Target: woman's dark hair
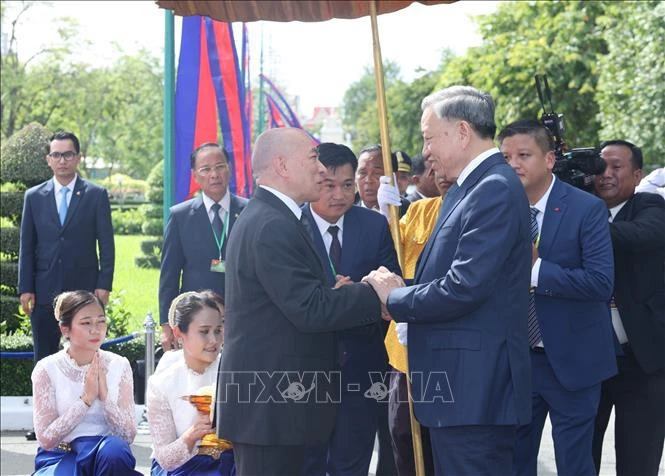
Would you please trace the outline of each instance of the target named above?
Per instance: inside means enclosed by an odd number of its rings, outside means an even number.
[[[73,318],[79,310],[88,305],[93,304],[98,304],[104,311],[104,304],[94,293],[84,290],[77,290],[64,292],[58,295],[54,301],[54,314],[57,321],[64,327],[71,328]]]
[[[218,304],[211,294],[217,294],[210,291],[204,291],[202,292],[187,292],[175,298],[172,304],[169,317],[169,323],[172,328],[178,327],[182,333],[187,333],[194,315],[206,307],[219,311]]]

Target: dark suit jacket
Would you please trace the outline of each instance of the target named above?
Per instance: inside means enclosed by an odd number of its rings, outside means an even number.
[[[494,154],[474,169],[448,203],[444,202],[444,211],[420,257],[413,286],[393,290],[388,297],[388,310],[396,322],[409,322],[408,345],[409,368],[412,375],[416,417],[427,427],[445,427],[463,425],[512,425],[529,423],[531,416],[531,378],[527,331],[527,316],[531,247],[530,243],[528,202],[522,184],[501,154]]]
[[[379,322],[381,305],[374,291],[365,284],[352,284],[333,291],[327,283],[324,267],[306,230],[284,203],[269,191],[259,188],[236,223],[227,248],[226,273],[225,343],[218,384],[217,430],[219,435],[234,442],[258,445],[318,445],[329,440],[335,417],[335,405],[326,398],[339,399],[339,374],[328,373],[338,369],[336,362],[335,331]],[[300,391],[312,389],[310,393],[300,393],[301,398],[287,398],[300,386]]]
[[[641,368],[647,373],[653,373],[665,367],[665,201],[659,195],[648,193],[635,193],[623,207],[609,226],[614,250],[615,268],[614,297],[632,350]]]
[[[371,210],[353,205],[344,216],[341,264],[337,273],[351,278],[354,282],[358,282],[371,271],[383,266],[394,272],[401,274],[393,241],[385,217]],[[382,321],[370,326],[354,328],[339,332],[338,335],[344,383],[357,382],[362,384],[361,391],[365,391],[369,383],[368,371],[385,372],[388,364],[387,355],[384,344],[385,326]],[[315,223],[310,206],[306,205],[302,209],[312,224],[312,236],[315,247],[324,264],[329,263],[328,255],[321,235]],[[325,269],[329,285],[333,287],[335,280],[331,267],[326,265]]]
[[[159,290],[160,324],[168,323],[168,311],[172,300],[182,292],[210,289],[224,296],[224,274],[210,271],[211,260],[219,258],[219,250],[213,235],[210,220],[201,196],[189,200],[171,207],[168,221],[164,231]],[[231,194],[230,198],[229,227],[229,235],[238,216],[248,203],[246,199]],[[222,256],[225,257],[227,238],[222,249]]]
[[[536,310],[548,359],[559,382],[567,389],[573,391],[586,388],[610,377],[616,373],[616,361],[609,306],[612,290],[614,269],[606,206],[600,199],[557,179],[548,198],[540,236],[539,255],[542,259],[535,298]]]
[[[76,290],[112,289],[115,251],[109,199],[105,189],[78,177],[75,184],[65,222],[61,226],[54,196],[54,185],[52,179],[26,191],[21,224],[18,293],[36,293],[36,305],[51,305],[55,296],[63,291]],[[96,252],[99,245],[99,258]]]

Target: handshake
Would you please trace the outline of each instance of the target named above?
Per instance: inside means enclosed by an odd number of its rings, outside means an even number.
[[[377,294],[382,305],[382,317],[386,320],[392,320],[391,316],[388,313],[386,307],[388,296],[393,289],[399,288],[405,286],[403,279],[398,275],[389,271],[386,267],[381,266],[376,270],[372,271],[366,276],[362,278],[362,282],[369,284]]]

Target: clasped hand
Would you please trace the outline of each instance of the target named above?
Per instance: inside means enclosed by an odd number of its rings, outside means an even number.
[[[385,306],[389,295],[392,290],[397,288],[404,287],[405,283],[399,275],[391,272],[385,267],[382,266],[371,272],[361,280],[372,286],[372,287],[377,294],[382,305],[382,318],[386,320],[390,320],[392,319]]]
[[[108,392],[106,374],[106,370],[100,361],[99,352],[96,352],[91,363],[86,372],[84,379],[84,384],[83,393],[81,399],[90,407],[95,400],[105,401],[107,397]]]

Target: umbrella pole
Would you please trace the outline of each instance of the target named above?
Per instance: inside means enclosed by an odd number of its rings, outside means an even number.
[[[370,13],[373,39],[373,48],[374,68],[376,88],[383,162],[385,174],[392,178],[393,172],[392,168],[390,143],[388,131],[387,110],[385,95],[383,68],[378,30],[376,6],[375,0],[369,0]],[[417,476],[425,476],[424,461],[420,426],[414,415],[412,394],[408,368],[406,372],[410,420],[413,444],[415,467]],[[397,206],[390,206],[390,216],[389,223],[399,262],[402,263],[402,251],[399,230],[399,219]]]

